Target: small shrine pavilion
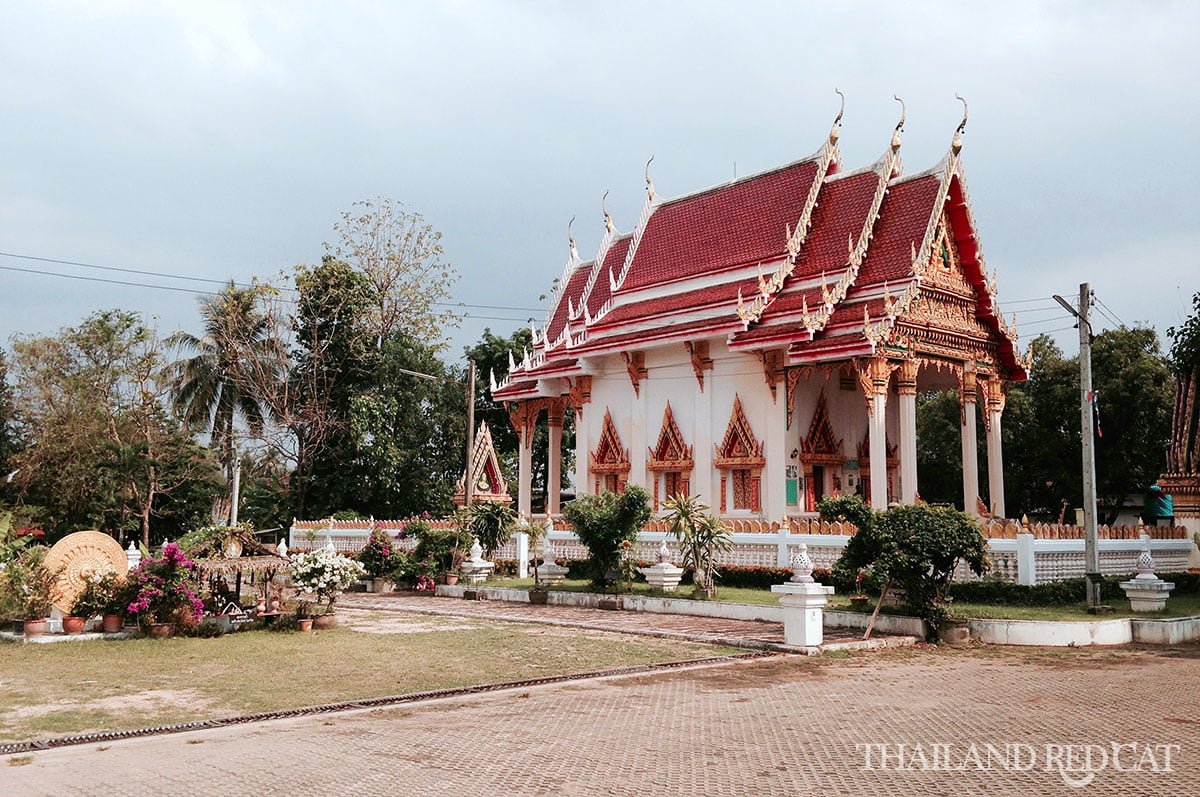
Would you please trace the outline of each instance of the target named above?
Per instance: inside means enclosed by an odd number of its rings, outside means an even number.
[[[965,111],[944,159],[931,169],[905,175],[900,158],[903,113],[878,160],[862,169],[844,170],[838,147],[841,112],[815,155],[672,200],[658,196],[647,166],[645,206],[632,230],[622,233],[604,208],[605,232],[593,259],[582,259],[570,234],[568,257],[545,324],[534,331],[534,345],[491,392],[505,404],[520,440],[518,511],[528,517],[531,506],[531,446],[537,423],[548,423],[550,440],[549,485],[559,485],[564,408],[573,407],[576,425],[575,487],[580,494],[644,485],[658,510],[665,499],[680,492],[695,495],[727,517],[775,519],[812,513],[823,496],[858,492],[877,508],[918,498],[916,419],[917,391],[956,390],[961,404],[963,505],[967,511],[1005,515],[1001,428],[1007,382],[1027,379],[1028,357],[1020,355],[1015,330],[998,311],[995,279],[985,265],[963,173],[962,136],[967,121]],[[987,501],[978,485],[977,416],[986,427]],[[557,489],[545,501],[549,514],[561,510]]]

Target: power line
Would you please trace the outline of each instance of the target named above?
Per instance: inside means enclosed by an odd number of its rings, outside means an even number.
[[[1100,307],[1103,308],[1104,314],[1112,321],[1120,326],[1126,326],[1122,319],[1097,295],[1093,294]]]
[[[192,288],[179,287],[112,279],[90,276],[78,275],[8,266],[0,266],[0,270],[25,273],[46,276],[53,276],[77,280],[136,287],[151,288],[186,293],[194,295],[199,294],[211,296],[219,296],[219,293]]]
[[[112,266],[86,262],[45,257],[0,251],[0,257],[71,266],[118,273],[124,273],[225,286],[232,284],[242,288],[254,288],[254,284],[233,281],[174,274],[167,272]],[[463,302],[430,302],[436,306],[455,308],[465,308],[542,313],[546,308],[538,308],[467,303]],[[77,279],[87,279],[86,277],[55,272],[13,267],[2,267],[7,270]],[[95,281],[138,287],[156,287],[169,290],[182,291],[186,289],[95,278]],[[209,291],[191,290],[190,292],[216,296],[217,294]],[[295,288],[285,287],[282,289],[294,292]]]

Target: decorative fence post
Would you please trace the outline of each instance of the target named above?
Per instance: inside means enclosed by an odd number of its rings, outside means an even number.
[[[1022,518],[1022,530],[1016,534],[1017,572],[1017,582],[1021,585],[1033,585],[1037,584],[1036,565],[1035,536],[1030,532],[1027,518]]]
[[[529,534],[523,531],[519,531],[515,534],[517,565],[517,577],[523,579],[529,577]]]
[[[785,514],[781,520],[778,531],[777,552],[777,567],[781,568],[785,568],[789,566],[790,559],[789,552],[789,536],[791,532],[791,521]]]
[[[134,542],[131,540],[128,548],[125,552],[129,572],[133,570],[138,566],[142,557],[140,550],[136,547]]]

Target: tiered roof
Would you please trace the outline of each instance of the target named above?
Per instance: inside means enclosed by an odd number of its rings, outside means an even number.
[[[917,296],[937,291],[925,278],[940,230],[948,224],[967,284],[957,298],[974,302],[974,318],[996,347],[1001,373],[1011,380],[1025,379],[1027,369],[1015,346],[1016,337],[999,315],[994,296],[995,286],[984,266],[966,193],[959,154],[965,115],[946,159],[929,171],[903,177],[899,159],[901,119],[883,156],[873,166],[839,174],[839,116],[825,144],[809,158],[665,202],[655,196],[652,182],[638,225],[628,235],[616,232],[606,214],[607,230],[595,259],[581,263],[573,250],[543,332],[534,334],[535,347],[494,390],[496,399],[511,400],[539,395],[539,380],[582,372],[581,357],[649,348],[668,342],[723,337],[734,350],[786,349],[788,365],[829,362],[870,354],[893,333],[902,332]]]

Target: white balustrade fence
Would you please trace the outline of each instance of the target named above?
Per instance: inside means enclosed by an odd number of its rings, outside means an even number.
[[[802,526],[808,533],[797,533],[776,523],[760,525],[761,531],[734,531],[732,548],[717,559],[720,565],[743,567],[786,568],[799,545],[805,543],[817,570],[831,570],[851,537],[843,525],[810,521]],[[1027,585],[1081,577],[1084,573],[1084,543],[1082,539],[1045,539],[1019,531],[1014,538],[989,538],[990,577]],[[1107,575],[1127,575],[1136,571],[1136,560],[1143,545],[1148,545],[1159,573],[1185,572],[1192,543],[1188,538],[1152,538],[1146,535],[1128,539],[1099,539],[1101,571]],[[296,552],[325,546],[327,536],[338,551],[352,555],[363,549],[372,527],[369,522],[339,522],[332,527],[322,523],[293,524],[288,541],[289,551]],[[648,562],[655,561],[659,544],[664,540],[677,559],[678,545],[662,524],[652,522],[650,529],[640,532],[636,542],[637,559]],[[518,561],[519,572],[527,573],[529,556],[540,560],[541,546],[531,552],[526,535],[517,535],[495,553],[492,559]],[[587,558],[587,550],[571,530],[553,531],[549,538],[557,560],[581,560]],[[955,574],[960,581],[976,578],[962,563]],[[408,551],[415,548],[416,539],[399,538],[397,544]],[[394,534],[399,532],[400,523],[375,521]],[[810,533],[825,528],[836,533]]]

